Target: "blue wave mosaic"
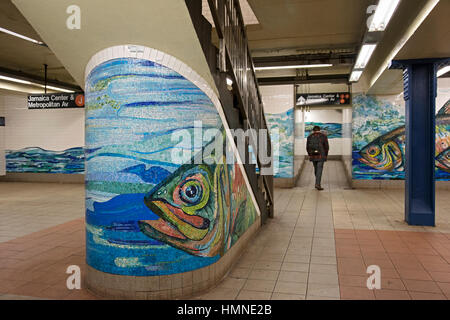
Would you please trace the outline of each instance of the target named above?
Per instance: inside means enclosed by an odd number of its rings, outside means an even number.
[[[294,178],[294,109],[290,109],[285,112],[277,114],[271,113],[265,113],[266,118],[272,141],[274,152],[274,178]],[[276,148],[276,143],[278,144],[278,148]]]
[[[309,122],[305,122],[305,138],[306,138],[312,133],[314,126],[318,126],[320,127],[322,132],[323,132],[327,135],[328,139],[334,139],[341,138],[343,137],[343,133],[342,131],[343,127],[341,123],[331,123]]]
[[[85,159],[83,147],[72,148],[61,151],[46,150],[38,147],[31,147],[18,150],[6,150],[6,171],[10,173],[51,173],[74,174],[84,174],[84,161]]]

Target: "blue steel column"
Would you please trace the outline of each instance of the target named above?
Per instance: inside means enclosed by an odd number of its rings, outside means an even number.
[[[423,59],[415,60],[392,61],[391,68],[404,68],[404,98],[406,102],[406,128],[405,193],[405,220],[410,225],[435,226],[435,111],[437,84],[436,71],[437,65],[443,63],[444,59]]]

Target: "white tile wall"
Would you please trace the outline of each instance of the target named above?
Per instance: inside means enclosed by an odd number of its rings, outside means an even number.
[[[325,110],[322,109],[318,110],[311,110],[308,112],[304,112],[304,122],[336,123],[343,123],[343,110],[331,109],[327,109]],[[329,144],[330,148],[329,155],[343,155],[343,139],[338,138],[336,139],[329,139]],[[302,140],[303,146],[300,148],[306,148],[306,139]]]
[[[84,109],[54,109],[32,110],[27,110],[27,95],[23,94],[10,94],[0,93],[3,101],[4,115],[6,119],[6,124],[4,132],[4,148],[7,150],[15,150],[27,147],[40,147],[49,150],[63,150],[74,147],[80,147],[84,146]]]
[[[5,147],[5,127],[0,126],[0,176],[5,174],[5,153],[4,151]],[[0,117],[4,117],[5,116],[4,109],[4,97],[3,97],[0,92]]]

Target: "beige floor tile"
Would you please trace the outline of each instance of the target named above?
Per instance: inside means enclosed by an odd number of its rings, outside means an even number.
[[[318,264],[337,265],[337,261],[336,257],[311,256],[311,264]]]
[[[317,264],[311,263],[310,266],[309,272],[312,273],[319,273],[328,274],[337,275],[337,267],[336,265],[326,264]]]
[[[307,286],[305,283],[293,282],[277,281],[276,285],[275,286],[274,292],[282,293],[291,294],[305,295],[306,293]]]
[[[291,294],[280,293],[274,292],[272,295],[271,300],[305,300],[305,295],[301,295]]]
[[[340,300],[340,298],[336,297],[324,297],[319,296],[307,295],[306,298],[306,300]]]
[[[270,300],[272,293],[270,292],[250,291],[248,290],[241,290],[239,294],[236,299],[239,300]]]
[[[282,262],[268,261],[257,261],[254,266],[255,269],[266,270],[273,270],[277,271],[281,269]]]
[[[308,279],[308,284],[313,283],[320,284],[333,285],[338,286],[339,284],[337,272],[336,274],[311,273],[310,272]]]
[[[246,279],[241,279],[237,278],[227,277],[223,282],[218,285],[218,287],[223,288],[234,289],[236,289],[241,290],[244,285],[246,281]]]
[[[308,279],[308,273],[306,272],[285,271],[284,271],[281,271],[278,278],[278,281],[293,282],[307,283]]]
[[[252,270],[248,278],[248,279],[257,280],[275,280],[278,278],[279,272],[280,271],[268,270],[261,270],[255,269],[253,270]]]
[[[230,273],[230,277],[247,279],[249,276],[252,270],[253,269],[248,268],[244,268],[234,267]]]
[[[198,299],[205,300],[235,300],[239,293],[239,289],[223,288],[215,287],[217,288],[214,288],[208,292],[202,295],[197,297]]]
[[[310,261],[310,255],[291,254],[286,254],[286,256],[284,258],[283,262],[294,263],[309,263]]]
[[[319,284],[315,283],[311,283],[309,284],[308,285],[308,295],[322,297],[340,298],[339,286],[337,285]]]
[[[275,285],[276,281],[274,280],[254,280],[248,279],[245,284],[243,288],[245,290],[254,291],[273,292]]]
[[[304,272],[308,272],[309,270],[309,264],[305,263],[286,262],[283,262],[281,269],[283,271],[289,271]]]

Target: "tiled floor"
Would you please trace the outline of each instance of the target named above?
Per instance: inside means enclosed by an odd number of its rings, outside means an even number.
[[[84,217],[84,184],[37,183],[0,183],[0,242],[11,240],[21,236],[79,218]]]
[[[411,227],[403,222],[403,193],[399,190],[352,190],[347,187],[341,162],[330,161],[326,164],[323,181],[324,191],[320,192],[313,189],[312,166],[308,163],[296,189],[276,189],[275,219],[271,219],[264,225],[222,283],[194,299],[432,299],[450,299],[450,228],[449,191],[439,191],[437,195],[437,228]],[[85,267],[83,207],[84,189],[79,185],[1,183],[0,191],[0,299],[30,299],[34,298],[81,299],[97,298],[85,290],[67,290],[66,285],[66,268],[71,264],[79,265],[83,273]],[[381,269],[382,290],[367,290],[366,283],[368,276],[366,270],[369,265],[378,265]]]
[[[372,299],[450,299],[450,235],[433,233],[400,231],[335,229],[338,269],[341,295],[341,299],[355,299],[359,298]],[[369,265],[378,265],[381,270],[381,290],[367,291],[366,283],[367,277],[366,270]]]

